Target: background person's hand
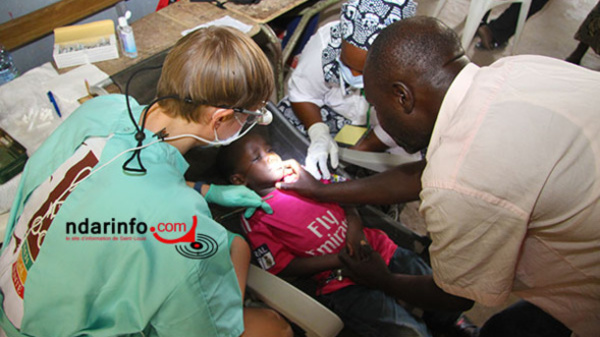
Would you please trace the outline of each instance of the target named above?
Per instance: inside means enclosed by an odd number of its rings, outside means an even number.
[[[314,123],[307,131],[311,142],[307,152],[305,163],[306,168],[314,177],[318,179],[322,177],[325,179],[329,179],[330,175],[327,163],[328,156],[330,158],[331,166],[335,169],[339,165],[338,150],[338,146],[331,136],[328,126],[320,121],[319,123]]]
[[[392,275],[387,266],[387,265],[379,253],[373,250],[369,244],[364,244],[359,248],[364,251],[351,257],[346,249],[342,249],[338,255],[339,258],[343,265],[343,275],[348,277],[358,284],[360,284],[375,289],[383,289],[385,283],[389,280]],[[362,256],[363,258],[358,259],[358,256]]]
[[[210,203],[214,203],[226,207],[245,207],[247,208],[244,215],[247,218],[251,217],[255,212],[258,207],[262,208],[267,214],[272,214],[273,210],[257,193],[242,185],[211,185],[205,196],[205,200]]]

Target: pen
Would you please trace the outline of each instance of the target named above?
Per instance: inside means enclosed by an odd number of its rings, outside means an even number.
[[[84,81],[84,82],[86,89],[87,92],[90,97],[93,97],[92,93],[90,91],[90,87],[88,82],[86,78]]]
[[[47,95],[54,108],[56,112],[59,117],[62,117],[60,110],[56,101],[51,91],[49,91],[48,90]]]

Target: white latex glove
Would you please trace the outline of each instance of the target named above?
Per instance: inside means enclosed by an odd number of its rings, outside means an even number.
[[[338,156],[338,147],[336,143],[332,138],[328,127],[325,123],[320,122],[312,125],[307,131],[311,142],[307,152],[305,163],[306,170],[312,174],[316,179],[320,179],[321,175],[325,179],[329,179],[330,175],[327,164],[327,158],[330,157],[331,166],[335,169],[338,165],[339,161]]]

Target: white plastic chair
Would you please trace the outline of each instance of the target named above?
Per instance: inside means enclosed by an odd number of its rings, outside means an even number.
[[[531,4],[531,0],[472,0],[470,4],[469,11],[462,35],[461,44],[466,51],[474,37],[479,25],[486,12],[495,7],[501,5],[508,3],[521,3],[521,7],[511,49],[511,54],[514,54],[515,48],[519,41],[527,16]],[[447,0],[439,0],[438,4],[434,12],[434,17],[438,17]]]
[[[254,297],[258,299],[293,322],[305,331],[307,337],[335,337],[342,329],[344,325],[340,318],[334,313],[317,301],[292,285],[276,276],[254,265],[250,265],[247,282],[247,287]]]

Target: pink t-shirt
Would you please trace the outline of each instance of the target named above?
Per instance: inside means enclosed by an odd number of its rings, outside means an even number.
[[[274,211],[270,216],[260,209],[249,219],[242,218],[243,228],[250,242],[254,254],[262,268],[274,274],[280,273],[295,257],[301,258],[331,254],[336,254],[344,247],[347,229],[347,223],[344,210],[337,204],[331,203],[320,203],[310,199],[302,197],[292,192],[274,190],[267,201]],[[379,230],[370,228],[364,228],[365,236],[369,243],[381,256],[387,264],[396,250],[397,246],[385,233]],[[348,278],[343,278],[341,282],[334,278],[331,271],[326,271],[314,276],[319,285],[319,291],[324,294],[338,290],[354,283]]]

